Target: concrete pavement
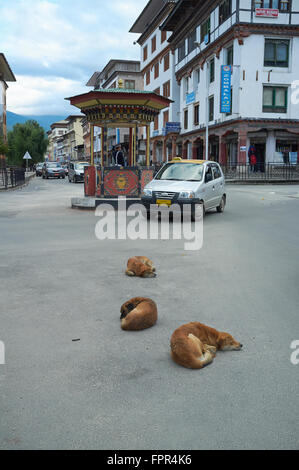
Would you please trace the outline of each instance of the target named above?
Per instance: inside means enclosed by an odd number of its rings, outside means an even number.
[[[0,339],[6,344],[6,365],[0,365],[0,449],[298,449],[299,367],[291,364],[291,342],[299,338],[298,304],[299,186],[229,186],[228,206],[224,214],[209,213],[204,221],[204,247],[199,253],[184,252],[182,241],[98,241],[94,234],[96,219],[92,212],[81,212],[70,209],[70,197],[83,195],[83,187],[60,180],[48,181],[36,179],[23,189],[0,195],[0,294],[1,304]],[[169,340],[174,329],[184,323],[197,320],[231,333],[244,344],[244,351],[219,353],[213,364],[200,371],[191,371],[175,365],[169,357]],[[159,308],[159,320],[156,327],[140,333],[126,333],[120,330],[119,311],[122,302],[136,295],[153,297]],[[123,274],[127,259],[133,254],[145,254],[155,261],[159,277],[148,280],[126,278]]]

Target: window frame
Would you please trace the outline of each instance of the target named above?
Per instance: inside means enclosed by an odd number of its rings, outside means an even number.
[[[163,84],[163,97],[169,98],[170,96],[170,80],[169,80]]]
[[[209,16],[200,26],[200,37],[201,43],[204,42],[204,37],[208,34],[210,34],[211,30],[211,17]]]
[[[200,107],[200,103],[195,103],[194,106],[194,126],[198,126],[199,124]]]
[[[253,5],[254,10],[258,8],[262,8],[275,9],[279,10],[280,13],[289,13],[291,10],[291,4],[292,0],[269,0],[269,6],[264,6],[265,4],[265,0],[254,0]],[[277,9],[275,6],[273,8],[273,3],[274,1],[278,1]],[[283,9],[282,6],[283,4],[287,4],[288,5],[288,9]]]
[[[262,109],[263,113],[281,113],[285,114],[287,113],[288,105],[288,87],[286,86],[274,86],[264,85],[263,88],[263,98]],[[285,103],[284,106],[277,106],[276,103],[276,94],[277,90],[284,90],[285,95],[284,99]],[[272,105],[265,105],[264,102],[264,93],[265,89],[271,89],[272,91]]]
[[[225,0],[219,5],[218,14],[219,25],[223,24],[232,14],[232,0]],[[223,9],[223,13],[221,15],[221,8]]]
[[[283,39],[265,38],[264,47],[264,67],[289,68],[290,54],[290,39]],[[277,56],[277,47],[280,43],[286,43],[287,47],[287,60],[284,62],[278,63]],[[271,43],[274,44],[274,61],[272,61],[268,60],[266,64],[266,49],[267,43]]]
[[[189,121],[188,108],[186,109],[184,109],[184,130],[188,130],[189,125]]]
[[[215,113],[214,111],[215,103],[214,95],[210,95],[208,99],[208,116],[209,122],[210,122],[214,121]],[[212,108],[211,106],[211,101],[213,104]]]

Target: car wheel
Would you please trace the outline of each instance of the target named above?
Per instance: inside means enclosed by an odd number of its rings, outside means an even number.
[[[75,175],[73,178],[73,183],[76,183],[77,182],[76,177]]]
[[[218,213],[223,213],[225,208],[226,203],[226,199],[224,195],[221,200],[220,205],[216,208]]]

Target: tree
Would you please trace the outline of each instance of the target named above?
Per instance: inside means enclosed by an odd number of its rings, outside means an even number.
[[[0,137],[0,155],[5,155],[9,152],[9,148],[7,144],[5,144],[5,143],[1,136]]]
[[[25,166],[26,163],[23,158],[27,150],[32,158],[31,164],[34,164],[43,161],[48,145],[48,140],[44,130],[35,120],[29,120],[22,124],[16,124],[13,128],[13,130],[8,133],[8,144],[9,150],[7,155],[8,157],[8,165]]]

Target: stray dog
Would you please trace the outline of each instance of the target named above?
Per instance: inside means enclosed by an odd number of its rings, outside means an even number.
[[[121,326],[123,330],[132,331],[138,331],[146,329],[151,327],[155,325],[157,321],[158,317],[157,307],[156,303],[152,300],[148,298],[137,297],[130,300],[125,303],[121,308]]]
[[[151,278],[156,277],[156,269],[152,261],[146,257],[140,256],[135,256],[137,257],[133,257],[128,260],[126,274],[129,276],[135,276],[145,278]]]
[[[192,369],[200,369],[211,363],[216,355],[217,350],[239,350],[242,348],[242,344],[238,342],[228,333],[220,332],[215,329],[202,324],[198,322],[192,322],[178,328],[173,334],[171,338],[171,355],[174,361],[180,365]]]

